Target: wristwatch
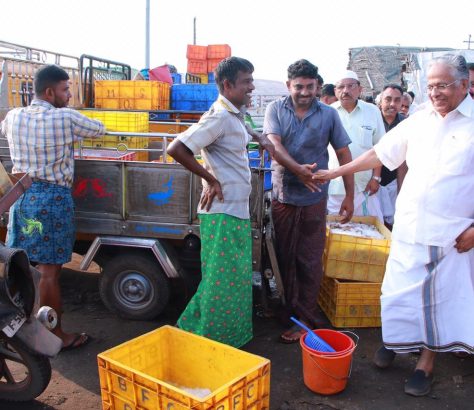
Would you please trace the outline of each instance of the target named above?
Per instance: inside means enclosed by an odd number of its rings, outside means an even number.
[[[382,178],[378,176],[372,176],[371,178],[375,180],[379,183],[380,183]]]

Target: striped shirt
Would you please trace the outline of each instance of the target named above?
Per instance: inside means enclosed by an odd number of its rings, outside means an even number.
[[[28,173],[32,178],[41,180],[71,188],[74,176],[74,141],[80,138],[91,138],[103,135],[106,129],[100,121],[89,119],[71,108],[56,108],[45,100],[34,99],[30,106],[10,110],[1,125],[1,134],[7,138],[10,150],[10,154],[13,165],[12,172]]]
[[[217,101],[211,106],[210,110],[201,117],[200,121],[179,135],[178,139],[195,154],[201,154],[205,164],[204,166],[221,184],[224,199],[222,203],[215,197],[209,212],[199,208],[198,213],[208,213],[212,214],[223,213],[243,219],[249,219],[249,198],[251,190],[251,175],[246,147],[251,138],[245,127],[243,114],[229,101],[220,94]],[[203,180],[204,188],[207,182]]]

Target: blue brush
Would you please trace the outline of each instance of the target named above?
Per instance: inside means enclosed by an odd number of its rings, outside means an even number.
[[[292,321],[302,328],[307,331],[307,334],[304,341],[307,346],[312,349],[323,352],[335,352],[335,350],[328,344],[318,336],[310,329],[304,324],[292,316],[291,318]]]

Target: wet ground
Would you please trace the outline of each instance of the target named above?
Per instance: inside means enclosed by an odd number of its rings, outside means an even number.
[[[298,344],[286,345],[278,343],[278,335],[283,330],[277,320],[254,317],[255,337],[243,350],[263,356],[271,360],[271,410],[343,409],[474,409],[474,358],[459,359],[450,354],[439,355],[435,376],[435,383],[429,397],[415,398],[403,394],[403,384],[413,369],[417,359],[416,355],[405,355],[397,357],[392,367],[384,371],[374,368],[371,362],[373,353],[379,345],[381,329],[352,329],[360,338],[354,357],[352,373],[344,392],[331,396],[318,395],[304,386],[301,349]],[[64,320],[66,329],[77,331],[85,331],[93,337],[93,341],[83,348],[62,353],[52,361],[53,377],[47,389],[36,401],[21,405],[0,403],[0,410],[72,409],[77,410],[101,409],[101,400],[96,357],[98,353],[166,324],[174,324],[179,314],[180,307],[170,307],[158,320],[145,322],[123,320],[108,312],[100,301],[97,275],[65,269],[62,280],[65,304]]]

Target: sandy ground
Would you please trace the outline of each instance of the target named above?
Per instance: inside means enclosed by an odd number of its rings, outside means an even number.
[[[281,327],[275,320],[254,317],[254,339],[243,349],[271,359],[271,410],[331,409],[471,409],[474,405],[474,362],[473,358],[459,359],[450,354],[439,355],[436,371],[436,380],[430,395],[422,398],[409,397],[403,393],[403,385],[416,363],[417,356],[407,355],[397,357],[393,366],[385,371],[376,370],[371,363],[373,353],[379,345],[381,329],[352,329],[360,338],[354,357],[351,376],[345,390],[337,395],[324,396],[311,392],[303,383],[301,351],[299,344],[285,345],[277,342]],[[158,320],[145,322],[131,321],[118,318],[105,309],[98,294],[98,275],[94,273],[85,273],[65,268],[62,280],[65,308],[64,322],[67,329],[73,331],[85,331],[93,337],[92,341],[83,348],[62,353],[52,361],[53,377],[47,389],[36,401],[24,404],[0,403],[0,410],[34,410],[38,409],[79,410],[102,409],[97,366],[97,354],[165,324],[174,324],[183,306],[170,306]],[[77,268],[74,264],[68,267]]]

